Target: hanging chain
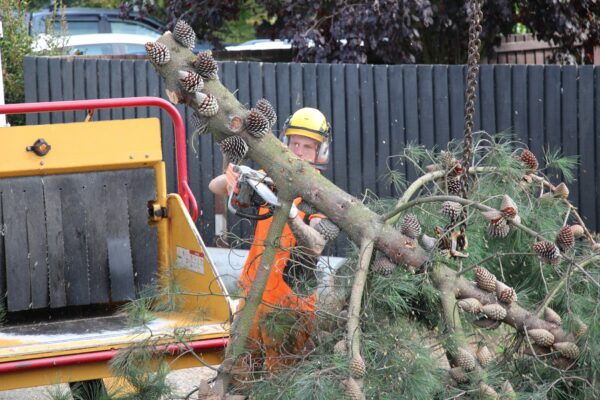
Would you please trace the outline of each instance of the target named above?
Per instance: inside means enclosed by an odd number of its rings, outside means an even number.
[[[468,63],[465,116],[462,169],[463,169],[462,182],[462,195],[465,199],[469,190],[469,169],[473,156],[473,134],[472,136],[475,108],[476,94],[478,82],[479,62],[480,57],[479,52],[481,41],[479,36],[482,30],[481,23],[483,16],[479,0],[472,0],[469,2],[470,20],[468,50]]]

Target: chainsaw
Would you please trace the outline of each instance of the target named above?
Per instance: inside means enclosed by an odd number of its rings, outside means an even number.
[[[264,173],[243,165],[235,165],[232,170],[240,175],[235,187],[231,186],[229,191],[228,202],[228,209],[235,215],[245,218],[256,220],[263,220],[271,217],[273,213],[273,209],[282,206],[275,193],[276,189],[273,181]],[[264,206],[268,207],[269,211],[264,214],[251,213],[242,211],[242,209],[263,207]]]

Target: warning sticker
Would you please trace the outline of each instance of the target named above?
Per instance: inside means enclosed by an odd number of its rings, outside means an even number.
[[[177,246],[176,251],[176,268],[184,268],[197,273],[204,274],[204,253],[196,251]]]

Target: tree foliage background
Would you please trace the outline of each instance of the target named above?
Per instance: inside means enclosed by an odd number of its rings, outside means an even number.
[[[296,61],[309,62],[388,63],[437,63],[452,64],[465,62],[468,25],[466,2],[457,0],[377,0],[373,1],[347,0],[314,1],[310,0],[203,0],[199,1],[177,0],[166,2],[150,3],[144,0],[134,0],[123,3],[126,8],[139,7],[149,13],[166,19],[170,28],[181,17],[194,27],[200,38],[219,44],[222,40],[236,37],[217,33],[224,30],[230,33],[240,29],[247,29],[248,24],[255,26],[257,37],[291,40],[296,51]],[[578,63],[590,63],[592,47],[600,42],[600,2],[591,0],[571,1],[541,0],[496,0],[483,3],[484,22],[481,36],[485,53],[499,42],[500,36],[524,30],[531,32],[541,41],[554,41],[563,53],[572,54]],[[583,45],[584,57],[573,48]]]

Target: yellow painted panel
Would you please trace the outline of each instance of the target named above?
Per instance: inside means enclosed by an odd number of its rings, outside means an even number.
[[[163,276],[169,277],[174,280],[175,287],[182,293],[179,297],[183,308],[193,314],[200,315],[205,312],[211,319],[229,321],[231,314],[230,300],[225,288],[217,274],[212,262],[209,257],[205,246],[179,195],[170,194],[167,199],[169,223],[168,233],[170,269],[163,272]]]
[[[160,122],[156,117],[146,119],[135,119],[28,126],[19,126],[0,129],[0,177],[46,174],[148,166],[162,160]],[[25,149],[41,138],[51,145],[51,149],[47,155],[40,157]]]

